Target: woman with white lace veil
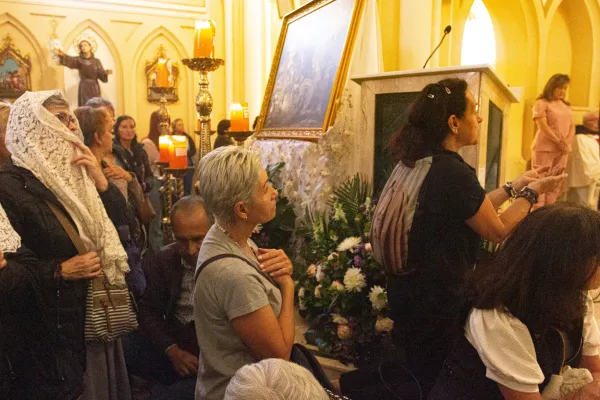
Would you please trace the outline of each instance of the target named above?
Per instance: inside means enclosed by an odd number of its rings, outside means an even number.
[[[125,208],[125,201],[119,190],[107,181],[98,162],[82,140],[82,135],[77,123],[60,91],[26,92],[13,105],[7,126],[6,145],[12,156],[13,165],[0,171],[0,202],[16,232],[21,236],[23,246],[31,251],[39,261],[34,273],[45,318],[46,329],[30,340],[30,346],[44,358],[45,366],[39,362],[24,366],[17,374],[20,384],[35,389],[35,399],[130,399],[129,387],[120,340],[104,345],[86,344],[84,338],[85,304],[88,280],[104,272],[110,283],[123,283],[128,268],[127,257],[111,219],[119,219]],[[49,207],[50,202],[71,219],[88,251],[85,255],[79,255],[74,245]]]

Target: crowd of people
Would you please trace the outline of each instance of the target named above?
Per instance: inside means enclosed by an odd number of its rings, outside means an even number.
[[[169,211],[173,238],[163,239],[158,140],[160,135],[158,111],[151,114],[149,135],[138,141],[134,117],[116,114],[111,102],[95,97],[72,112],[61,91],[27,92],[12,104],[0,101],[0,397],[4,399],[132,400],[131,387],[145,385],[151,399],[282,399],[299,400],[341,398],[314,358],[295,343],[293,263],[282,250],[258,248],[250,238],[255,228],[275,218],[277,195],[256,152],[236,146],[227,138],[228,120],[219,122],[216,148],[199,160],[197,191],[178,200]],[[422,399],[542,399],[600,399],[600,338],[589,291],[600,287],[600,215],[588,207],[588,193],[572,193],[572,188],[595,186],[600,169],[600,153],[596,142],[596,165],[588,166],[598,126],[594,116],[586,116],[582,137],[577,137],[565,94],[568,76],[554,75],[533,108],[537,129],[531,170],[488,194],[479,183],[475,171],[458,155],[462,147],[476,144],[482,119],[466,81],[454,78],[427,85],[407,111],[408,120],[388,146],[399,161],[382,193],[375,215],[370,240],[388,275],[387,292],[394,325],[393,341],[405,354],[406,365],[416,379]],[[95,304],[89,295],[103,290],[109,295],[99,302],[101,322],[109,333],[120,327],[122,316],[110,312],[119,302],[117,288],[129,289],[138,325],[121,335],[91,337],[88,329]],[[567,195],[571,200],[586,199],[585,204],[555,203],[564,189],[567,167],[589,177],[571,185]],[[481,239],[500,244],[498,251],[480,263]],[[171,124],[172,133],[186,135],[181,118]],[[196,150],[189,135],[188,157],[192,163]],[[585,148],[589,154],[584,158],[567,154]],[[185,189],[192,192],[191,175]]]

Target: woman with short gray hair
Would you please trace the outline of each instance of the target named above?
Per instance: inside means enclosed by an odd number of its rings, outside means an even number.
[[[279,359],[266,359],[254,364],[245,366],[239,369],[228,385],[225,394],[224,400],[320,400],[341,399],[345,398],[327,392],[308,370],[296,364]]]
[[[204,157],[200,162],[198,171],[199,193],[205,200],[208,212],[214,216],[216,222],[206,236],[199,254],[196,275],[194,310],[197,337],[201,356],[195,397],[210,400],[222,399],[229,381],[240,367],[268,358],[289,359],[294,339],[294,315],[293,311],[294,289],[292,278],[292,263],[282,250],[260,249],[249,239],[257,225],[266,223],[275,217],[277,192],[271,185],[256,153],[239,147],[227,146],[215,150]]]

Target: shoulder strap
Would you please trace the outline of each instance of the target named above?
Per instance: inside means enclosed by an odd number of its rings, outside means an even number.
[[[81,256],[87,253],[87,249],[80,236],[76,229],[71,222],[63,212],[54,204],[48,200],[44,200],[52,212],[58,220],[78,251]]]
[[[243,257],[234,254],[228,253],[220,254],[212,257],[203,262],[197,269],[195,272],[195,277],[194,282],[196,282],[199,276],[204,269],[210,264],[216,261],[227,258],[233,258],[238,259],[244,262],[254,269],[256,268],[248,260]],[[263,274],[270,282],[277,286],[270,276]]]

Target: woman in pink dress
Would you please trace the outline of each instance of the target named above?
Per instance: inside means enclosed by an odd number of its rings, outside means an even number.
[[[532,169],[548,166],[552,169],[562,169],[566,167],[568,156],[571,151],[572,140],[575,134],[575,128],[573,120],[573,113],[568,102],[564,100],[570,80],[569,75],[555,74],[549,79],[542,93],[538,98],[533,107],[533,118],[537,127],[536,135],[532,145]],[[538,207],[555,203],[562,190],[558,188],[553,191],[539,196]]]

